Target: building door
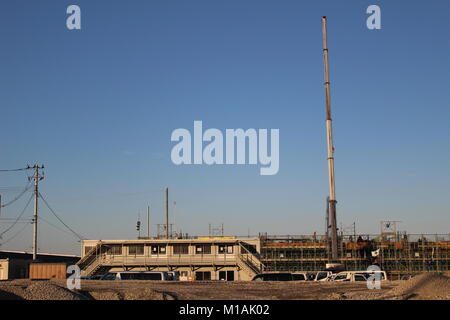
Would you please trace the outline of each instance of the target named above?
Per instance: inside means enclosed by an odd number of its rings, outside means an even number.
[[[219,280],[226,281],[234,281],[234,271],[219,271]]]

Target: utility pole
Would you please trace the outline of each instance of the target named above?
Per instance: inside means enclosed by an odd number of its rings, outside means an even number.
[[[33,225],[33,242],[32,246],[33,250],[33,260],[37,260],[38,242],[38,209],[39,187],[39,181],[43,179],[44,175],[39,173],[39,169],[44,169],[44,166],[35,165],[32,167],[28,166],[28,169],[34,169],[34,175],[30,177],[29,176],[29,180],[33,179],[34,181],[34,213],[32,221]]]
[[[326,103],[326,117],[327,139],[328,166],[329,176],[329,198],[328,202],[329,212],[329,228],[331,228],[330,236],[331,244],[331,254],[330,258],[331,262],[337,262],[338,255],[337,254],[337,232],[336,209],[335,181],[334,172],[334,155],[333,157],[334,150],[332,134],[332,121],[331,114],[330,91],[329,69],[328,62],[327,32],[327,20],[325,16],[322,19],[323,41],[324,68]]]
[[[165,190],[165,205],[166,223],[166,238],[169,239],[169,203],[169,190],[167,187]]]
[[[147,206],[147,237],[150,238],[150,206]]]

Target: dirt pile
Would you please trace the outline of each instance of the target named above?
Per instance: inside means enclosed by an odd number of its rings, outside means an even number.
[[[14,281],[0,287],[0,300],[82,300],[87,299],[83,295],[60,286],[46,281],[32,282]]]
[[[415,277],[410,280],[402,281],[395,281],[396,285],[391,289],[387,291],[375,290],[369,290],[369,289],[351,292],[343,290],[346,287],[337,288],[336,292],[330,294],[324,299],[331,300],[410,300],[450,300],[450,278],[444,274],[434,273],[425,273]],[[386,284],[382,283],[382,287]]]
[[[163,292],[159,292],[148,288],[133,288],[135,289],[119,290],[93,291],[83,292],[88,296],[93,299],[98,300],[174,300],[175,298],[171,295]]]
[[[62,287],[52,284],[48,282],[35,282],[30,285],[26,288],[24,293],[23,298],[27,300],[85,300],[86,298],[79,294]]]
[[[369,290],[365,282],[232,282],[195,282],[161,281],[134,281],[130,280],[118,281],[108,281],[82,280],[80,291],[72,291],[67,289],[65,280],[37,281],[24,280],[0,281],[0,300],[22,299],[35,300],[79,300],[83,299],[102,300],[192,300],[224,300],[245,299],[254,300],[265,299],[284,300],[288,299],[313,300],[368,300],[443,299],[450,300],[450,278],[444,274],[432,273],[426,273],[405,281],[382,281],[380,290]]]
[[[450,278],[444,274],[436,273],[425,273],[406,281],[401,281],[400,284],[389,291],[384,298],[387,299],[402,299],[425,300],[446,300],[450,299]]]

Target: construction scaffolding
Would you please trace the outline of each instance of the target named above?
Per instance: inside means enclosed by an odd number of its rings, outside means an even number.
[[[339,235],[338,240],[338,261],[343,264],[346,270],[364,270],[371,265],[377,265],[382,269],[388,272],[393,279],[409,274],[413,274],[425,271],[448,271],[450,266],[450,234],[437,234],[433,235],[427,234],[405,234],[398,233],[387,237],[383,234],[377,235]],[[261,237],[261,262],[265,264],[267,271],[317,271],[324,270],[327,259],[327,241],[326,236],[311,235],[313,236],[267,236]]]

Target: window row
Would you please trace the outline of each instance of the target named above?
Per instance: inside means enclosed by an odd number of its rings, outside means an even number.
[[[113,255],[123,255],[123,248],[128,248],[128,255],[144,255],[144,245],[143,244],[139,245],[110,245],[106,247],[106,254]],[[172,244],[172,255],[185,255],[189,254],[189,244]],[[211,254],[213,245],[209,244],[199,244],[194,246],[194,254],[199,255],[204,255]],[[148,246],[151,255],[166,255],[167,251],[167,245],[163,244],[157,244]],[[234,250],[234,246],[231,244],[217,244],[217,250],[218,254],[233,254]],[[85,247],[85,255],[90,251],[91,247]]]

